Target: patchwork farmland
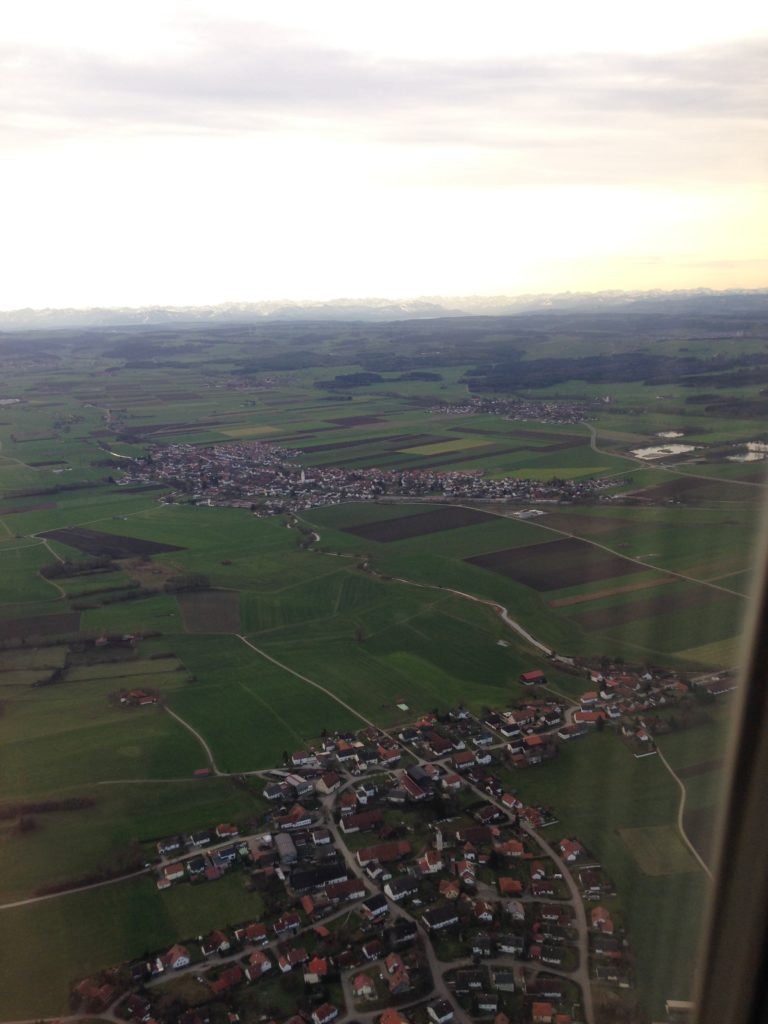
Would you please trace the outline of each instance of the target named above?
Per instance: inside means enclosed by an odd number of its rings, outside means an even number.
[[[470,564],[507,576],[536,590],[547,591],[644,572],[645,567],[618,556],[601,552],[597,554],[590,546],[576,539],[568,539],[532,545],[520,551],[514,548],[471,557],[467,560]]]
[[[346,526],[345,531],[368,540],[389,543],[473,525],[490,520],[492,516],[479,510],[452,506],[447,506],[435,509],[426,509],[415,514]]]
[[[134,556],[148,556],[181,550],[177,545],[167,544],[78,527],[69,527],[40,533],[41,537],[61,543],[87,554],[118,559]]]
[[[152,855],[157,837],[238,819],[265,828],[262,773],[283,765],[286,753],[319,746],[323,734],[354,733],[368,720],[395,735],[419,717],[460,706],[478,717],[531,698],[520,675],[540,667],[548,678],[545,696],[579,702],[586,680],[548,659],[503,621],[495,604],[542,644],[569,657],[663,666],[688,678],[735,665],[763,481],[760,466],[727,465],[729,444],[758,440],[754,417],[715,417],[687,400],[709,389],[576,379],[518,394],[474,392],[477,368],[445,341],[452,325],[436,325],[406,351],[434,353],[433,379],[405,379],[383,370],[380,382],[325,387],[327,379],[367,373],[366,359],[399,359],[399,341],[364,327],[269,325],[256,344],[238,329],[212,343],[209,334],[86,335],[57,360],[52,340],[36,340],[51,357],[45,371],[12,359],[7,386],[23,400],[3,410],[0,428],[0,758],[8,801],[15,805],[82,797],[80,809],[41,811],[29,832],[0,819],[0,891],[8,902]],[[513,768],[495,743],[493,771],[527,802],[556,807],[564,834],[579,835],[617,884],[611,910],[627,927],[640,978],[655,978],[666,995],[687,996],[694,918],[704,900],[704,876],[681,842],[677,825],[678,789],[657,758],[634,760],[611,721],[587,740],[562,744],[556,759],[527,773]],[[0,966],[0,1007],[16,1019],[65,1014],[70,983],[88,972],[166,942],[263,910],[260,896],[233,885],[231,877],[211,885],[173,889],[169,902],[143,877],[89,893],[0,912],[8,943],[24,941],[18,968]],[[297,450],[306,470],[385,468],[423,473],[423,500],[350,501],[342,483],[329,506],[255,517],[247,500],[227,508],[208,503],[215,479],[171,497],[176,485],[122,486],[126,460],[180,441],[200,447],[244,438]],[[658,739],[688,789],[685,824],[699,850],[711,829],[726,728],[717,707],[694,707],[694,726]],[[527,481],[519,501],[431,504],[429,479],[451,471]],[[695,464],[641,467],[627,453],[678,427],[698,444]],[[538,500],[551,479],[591,482],[570,504]],[[33,1003],[25,1003],[42,955],[47,966]],[[484,353],[488,367],[509,342],[503,333]],[[679,341],[653,341],[672,360]],[[120,701],[130,691],[145,695],[145,705]],[[267,351],[284,369],[259,365]],[[669,940],[658,940],[658,921],[667,921]],[[179,577],[201,589],[176,591]],[[32,933],[43,922],[44,952]],[[635,350],[636,336],[614,342]],[[661,1012],[650,995],[648,1019]],[[582,344],[556,336],[559,348]]]

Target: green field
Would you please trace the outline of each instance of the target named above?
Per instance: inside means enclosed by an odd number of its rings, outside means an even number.
[[[402,449],[402,454],[423,455],[437,455],[452,452],[460,452],[468,449],[487,446],[488,442],[481,439],[469,440],[471,439],[458,439],[450,441],[440,442],[407,448]]]
[[[5,948],[14,947],[14,956],[0,959],[0,1010],[6,1018],[55,1016],[66,1011],[69,983],[94,971],[159,948],[162,952],[175,942],[188,940],[217,926],[258,919],[261,907],[258,895],[244,892],[242,876],[235,872],[217,882],[192,888],[179,885],[165,892],[158,892],[152,880],[144,879],[120,883],[87,893],[69,895],[29,907],[0,911],[0,935]]]
[[[154,842],[167,835],[182,831],[211,827],[221,820],[237,820],[245,832],[249,822],[260,820],[265,803],[252,792],[236,788],[229,779],[209,779],[159,784],[150,788],[144,783],[88,785],[52,793],[54,797],[74,795],[93,801],[92,806],[76,810],[32,814],[35,829],[20,833],[13,818],[0,823],[4,870],[0,882],[0,904],[30,897],[39,887],[74,880],[95,870],[114,870],[129,862],[138,844],[150,857],[155,855]]]
[[[694,672],[737,665],[765,484],[765,466],[728,463],[734,443],[761,439],[768,405],[758,383],[719,381],[723,358],[764,355],[759,324],[737,321],[726,343],[679,321],[592,321],[552,314],[539,323],[498,318],[412,321],[401,325],[279,322],[240,326],[3,336],[4,389],[23,400],[0,415],[0,619],[28,638],[44,616],[80,612],[79,626],[62,638],[51,626],[43,646],[0,639],[0,763],[5,801],[84,796],[95,803],[78,811],[34,813],[34,827],[22,832],[14,816],[0,823],[0,897],[10,903],[44,886],[117,866],[165,833],[206,827],[220,819],[258,823],[266,810],[254,784],[239,788],[226,778],[191,779],[207,758],[199,741],[160,707],[124,708],[115,698],[121,689],[148,687],[204,737],[225,773],[271,768],[327,730],[355,730],[365,718],[391,728],[432,709],[506,707],[526,693],[516,680],[522,671],[545,667],[552,687],[574,699],[584,690],[583,678],[558,672],[486,607],[450,593],[451,589],[506,606],[511,617],[559,653],[658,665]],[[558,833],[578,835],[616,882],[618,912],[627,926],[649,1020],[660,1018],[664,998],[686,998],[705,895],[704,877],[675,832],[679,792],[658,758],[636,761],[610,730],[564,746],[554,763],[527,773],[503,769],[507,786],[558,811]],[[298,511],[298,524],[282,515],[258,519],[246,509],[212,507],[184,487],[173,505],[160,501],[173,487],[122,488],[123,456],[143,456],[154,445],[266,442],[297,450],[302,466],[474,473],[532,481],[525,501],[476,505],[494,517],[396,537],[398,519],[432,514],[437,506],[409,501],[350,501]],[[0,958],[0,1008],[8,1019],[66,1012],[68,984],[89,971],[259,912],[234,875],[215,885],[158,892],[146,879],[0,912],[3,941],[14,957]],[[659,745],[686,785],[686,827],[696,843],[711,835],[723,771],[729,705],[723,701],[696,727],[663,735]],[[39,571],[59,559],[83,560],[77,549],[37,534],[71,525],[180,547],[145,562],[138,554],[92,572],[44,579]],[[590,375],[584,356],[687,358],[695,346],[697,358],[716,361],[694,380],[653,372]],[[675,429],[698,447],[693,459],[666,466],[640,464],[627,453]],[[525,419],[466,407],[475,399],[580,403],[566,423],[525,412]],[[602,489],[558,506],[546,503],[538,484],[557,478],[582,482],[601,477]],[[211,588],[180,594],[164,589],[169,576],[202,573]],[[576,566],[612,558],[609,576],[572,575]],[[466,560],[509,552],[504,573]],[[529,547],[539,561],[534,582],[521,572]],[[513,516],[526,506],[545,513],[526,521]],[[525,376],[548,359],[553,373]],[[575,377],[562,380],[562,361],[570,359]],[[104,658],[92,641],[109,634]],[[120,646],[126,633],[138,637],[135,648]],[[43,361],[26,360],[36,345]]]
[[[671,875],[698,871],[700,868],[694,857],[684,844],[675,825],[661,825],[619,829],[619,833],[643,874],[650,876]]]
[[[691,972],[698,945],[698,932],[706,902],[706,877],[673,833],[678,801],[677,787],[657,757],[636,761],[616,736],[607,732],[563,745],[556,761],[544,769],[510,773],[510,782],[524,801],[544,804],[555,809],[560,823],[547,831],[551,839],[576,835],[599,860],[615,884],[629,938],[636,955],[641,995],[652,1020],[660,1018],[665,998],[688,999]],[[674,865],[686,867],[677,873],[649,874],[625,840],[625,830],[640,830],[646,846],[658,828],[674,858]],[[655,863],[661,864],[662,850],[656,847]],[[664,858],[665,871],[670,862]]]

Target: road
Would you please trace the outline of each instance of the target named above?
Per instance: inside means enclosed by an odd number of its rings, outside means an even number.
[[[590,431],[590,447],[597,453],[615,458],[623,458],[638,467],[658,469],[682,478],[690,477],[703,480],[709,483],[716,482],[723,482],[743,486],[765,488],[768,484],[752,481],[748,481],[731,478],[714,477],[681,470],[675,465],[664,464],[658,460],[643,459],[620,452],[600,448],[597,444],[598,433],[595,427],[586,421],[582,423]]]
[[[205,753],[209,765],[215,776],[221,776],[226,773],[221,772],[216,764],[213,754],[205,738],[196,729],[170,708],[167,704],[161,705],[167,713],[178,722],[194,736],[201,746]]]
[[[484,605],[495,611],[506,625],[532,646],[540,652],[549,657],[553,654],[553,650],[538,640],[518,622],[511,617],[507,608],[500,603],[478,597],[474,595],[449,587],[439,587],[434,585],[424,584],[401,577],[392,577],[393,581],[424,589],[434,590],[455,595],[478,604]],[[366,568],[372,575],[381,576],[377,571],[370,568],[366,562]]]
[[[746,597],[743,592],[735,591],[716,583],[689,576],[661,566],[655,565],[647,560],[637,558],[581,535],[549,526],[540,519],[525,519],[526,524],[569,539],[575,539],[581,542],[640,566],[647,570],[652,570],[679,579],[733,595],[742,598]],[[506,519],[511,518],[503,513],[496,512],[492,509],[487,509],[488,514],[495,515]],[[460,507],[473,508],[469,505]]]
[[[422,589],[433,590],[442,593],[449,593],[462,598],[488,607],[495,611],[506,625],[537,650],[547,656],[551,656],[554,652],[530,633],[522,624],[513,619],[505,606],[497,602],[486,599],[452,588],[426,584],[400,577],[385,577],[366,562],[361,563],[363,570],[374,576]],[[321,538],[319,533],[315,530],[312,535],[315,543],[319,543]],[[334,557],[354,557],[344,554],[334,555],[330,553]],[[251,643],[241,636],[239,638],[257,650]],[[282,667],[288,668],[272,658],[268,658]],[[317,684],[312,683],[319,688],[332,695]],[[354,710],[347,705],[343,705],[356,714]],[[270,657],[263,652],[259,651],[263,656]],[[298,676],[308,682],[304,676]]]
[[[152,869],[144,868],[134,872],[114,878],[77,887],[60,892],[52,893],[4,904],[0,904],[0,911],[34,904],[65,896],[92,890],[124,882],[148,874]]]
[[[673,769],[660,748],[657,743],[657,753],[660,759],[680,789],[681,795],[677,818],[677,826],[683,841],[695,858],[710,880],[714,877],[709,867],[703,859],[685,831],[684,822],[684,815],[687,792],[683,782]]]
[[[454,1019],[465,1024],[471,1024],[471,1018],[456,1004],[444,979],[444,974],[452,968],[452,964],[439,961],[430,940],[420,920],[390,900],[390,906],[395,918],[400,917],[416,924],[422,941],[433,982],[432,997],[448,999],[455,1007]],[[333,817],[333,805],[342,791],[350,785],[356,784],[358,780],[351,780],[331,797],[327,798],[328,819],[327,826],[333,834],[335,846],[342,851],[349,873],[362,880],[371,895],[379,893],[380,889],[364,873],[347,847],[339,828]],[[357,968],[342,975],[345,998],[349,1012],[357,1019],[360,1015],[353,1011],[354,1004],[350,984],[352,975],[359,973],[365,968]],[[379,1012],[365,1015],[369,1019],[379,1015]],[[463,958],[461,964],[467,961]],[[425,1001],[423,997],[419,1001]]]
[[[588,973],[588,935],[585,911],[577,888],[566,866],[551,847],[532,830],[526,828],[526,832],[557,865],[568,885],[577,920],[579,968],[571,974],[564,974],[576,980],[582,989],[586,1024],[594,1024],[591,992]],[[420,583],[403,578],[395,578],[402,584],[451,594],[492,608],[505,624],[540,653],[552,655],[551,649],[539,641],[509,614],[509,610],[501,604],[459,590]],[[471,961],[466,957],[448,964],[439,961],[429,938],[419,920],[397,905],[393,905],[394,915],[415,921],[420,932],[434,984],[433,995],[448,999],[456,1005],[444,980],[444,973]],[[259,655],[332,699],[365,725],[378,729],[378,725],[324,686],[273,657],[241,634],[235,634],[240,641]],[[147,874],[150,869],[143,869],[130,875],[76,888],[65,892],[36,897],[0,906],[1,910],[89,890]],[[222,772],[216,763],[212,750],[202,734],[167,705],[163,709],[196,738],[215,777],[233,774]],[[363,878],[368,893],[380,891],[364,875],[349,851],[330,812],[329,825],[337,846],[344,854],[348,869],[357,877]],[[483,801],[494,803],[509,818],[508,813],[501,803],[475,787],[471,787]],[[468,1024],[470,1018],[457,1007],[456,1020]],[[150,784],[168,780],[137,779],[129,781]],[[264,769],[236,774],[265,775]],[[174,974],[200,970],[200,965],[191,965],[189,969]],[[107,780],[103,784],[119,784],[127,780]],[[312,540],[319,543],[320,535],[314,530]],[[217,962],[242,956],[239,952],[228,958],[220,958]],[[685,790],[678,778],[672,773],[684,794]],[[340,909],[339,914],[348,912],[349,907]],[[367,570],[377,575],[369,566]]]
[[[588,929],[585,910],[577,887],[567,866],[552,848],[536,832],[526,827],[525,831],[556,864],[568,886],[576,918],[578,937],[579,968],[571,974],[565,975],[578,982],[582,990],[586,1024],[594,1024],[594,1013],[589,974],[588,945]],[[451,588],[444,588],[396,577],[394,581],[419,588],[446,592],[492,608],[504,622],[540,652],[549,655],[553,652],[529,633],[522,625],[514,620],[503,605]],[[395,905],[397,914],[416,922],[422,935],[428,960],[435,984],[434,992],[439,997],[452,999],[442,976],[454,966],[469,963],[465,958],[453,965],[440,962],[435,953],[431,941],[418,920],[410,915],[402,908]],[[242,635],[237,635],[239,639],[263,657],[329,696],[368,725],[378,729],[377,725],[362,715],[320,684],[267,654]],[[342,836],[330,813],[328,826],[331,830],[337,847],[344,852],[348,868],[358,877],[362,878],[369,893],[379,891],[364,875],[347,849]],[[467,784],[482,800],[495,804],[509,821],[509,812],[498,800],[476,787]],[[393,737],[394,742],[413,756],[412,750]],[[365,562],[362,568],[375,575],[380,575]],[[319,542],[321,536],[315,531],[315,543]],[[425,760],[417,756],[418,764],[425,764]],[[445,768],[445,762],[437,761]]]
[[[237,634],[238,639],[262,657],[323,693],[352,714],[366,725],[378,730],[378,725],[364,716],[352,706],[342,700],[330,690],[315,681],[291,668],[265,652],[254,644],[243,635]]]
[[[522,826],[529,836],[535,839],[541,848],[555,863],[569,889],[570,895],[570,902],[575,911],[578,936],[577,945],[579,956],[579,966],[569,977],[578,982],[582,991],[585,1021],[589,1024],[594,1024],[594,1010],[591,986],[589,975],[589,936],[587,919],[583,901],[570,871],[565,863],[555,850],[542,837],[527,826]]]

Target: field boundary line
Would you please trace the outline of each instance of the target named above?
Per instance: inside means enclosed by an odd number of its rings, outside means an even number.
[[[187,722],[167,705],[163,705],[165,711],[175,719],[196,738],[204,750],[210,766],[216,776],[220,776],[224,774],[219,770],[210,747],[202,735],[191,725]]]
[[[60,564],[64,563],[65,559],[60,556],[51,546],[47,538],[39,537],[37,538],[46,549]]]
[[[132,873],[109,879],[53,893],[46,894],[0,905],[0,911],[29,905],[57,898],[84,892],[133,879],[150,873],[151,868],[143,868]]]
[[[663,573],[673,577],[714,589],[743,599],[746,595],[714,583],[686,575],[676,571],[631,556],[582,536],[553,527],[534,519],[526,519],[525,524],[557,534],[561,536],[588,544],[615,556],[641,566],[647,570]],[[489,509],[489,514],[506,520],[513,519],[513,517]],[[461,507],[470,508],[474,506],[462,505]]]
[[[505,624],[530,644],[550,658],[555,651],[538,640],[516,620],[512,619],[507,608],[498,602],[473,595],[453,588],[421,583],[400,577],[390,577],[393,581],[420,588],[440,591],[444,593],[448,593],[491,608],[502,620]],[[378,576],[383,575],[374,570],[368,569]]]
[[[238,681],[239,688],[253,700],[265,708],[285,727],[287,731],[293,735],[300,747],[304,742],[304,738],[281,716],[265,701],[243,683]]]
[[[199,784],[200,780],[192,776],[184,776],[186,777],[168,778],[138,778],[99,780],[93,785],[134,785],[165,784],[194,783]]]
[[[345,702],[330,690],[313,680],[286,665],[262,650],[241,634],[236,634],[237,638],[247,646],[264,658],[277,666],[324,693],[367,725],[377,730],[380,728],[372,720],[368,719],[353,707]]]
[[[704,586],[741,598],[745,596],[741,593],[708,581],[695,578],[636,558],[622,553],[607,546],[569,532],[563,531],[536,521],[529,520],[525,521],[538,528],[547,530],[568,538],[577,540],[594,547],[648,569],[667,574],[683,580]]]
[[[687,791],[683,782],[675,772],[657,744],[657,752],[662,762],[678,786],[681,792],[681,797],[678,810],[677,825],[680,834],[685,844],[693,855],[711,881],[713,876],[711,871],[689,838],[684,827],[684,812],[687,795]]]
[[[564,537],[577,540],[595,547],[608,553],[643,567],[649,571],[656,571],[689,582],[703,586],[744,599],[746,595],[715,583],[689,576],[671,569],[632,557],[607,546],[573,533],[558,529],[533,519],[526,519],[525,524],[552,532]],[[475,506],[460,502],[423,502],[427,504],[443,505],[447,504],[475,510]],[[487,508],[487,514],[506,520],[520,521],[511,516]],[[493,606],[497,603],[489,600],[482,602]],[[475,600],[482,600],[469,595],[463,595]],[[536,646],[542,648],[537,641],[533,641]],[[422,586],[428,586],[424,584],[415,584]],[[463,593],[458,591],[452,591],[456,593]],[[439,588],[447,590],[450,588]]]
[[[388,580],[401,583],[423,589],[435,590],[443,594],[452,594],[481,605],[489,607],[500,617],[505,624],[535,648],[550,657],[556,652],[538,640],[519,623],[510,616],[507,608],[498,602],[467,593],[456,589],[432,584],[426,584],[400,577],[387,577]],[[385,580],[385,575],[371,567],[370,563],[367,559],[364,563],[364,570],[380,579]],[[320,534],[315,531],[316,542],[320,542]],[[491,513],[503,519],[509,518],[498,513]],[[472,506],[460,506],[468,508]]]

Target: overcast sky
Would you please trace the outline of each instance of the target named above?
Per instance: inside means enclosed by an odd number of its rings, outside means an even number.
[[[768,287],[766,235],[768,4],[736,0],[726,4],[687,0],[647,0],[643,3],[494,0],[316,0],[167,2],[163,0],[6,0],[0,11],[0,178],[2,182],[0,308],[205,303],[285,298],[499,294],[610,289]]]

